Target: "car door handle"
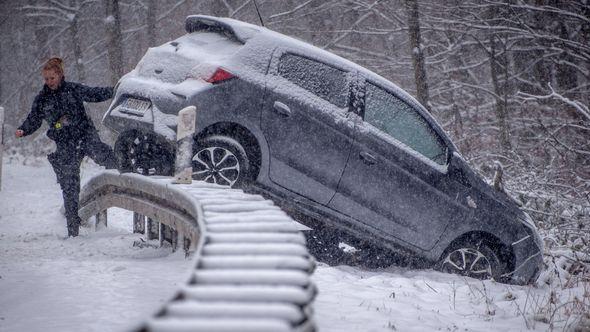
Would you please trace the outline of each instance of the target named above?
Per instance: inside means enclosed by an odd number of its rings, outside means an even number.
[[[360,152],[360,157],[363,161],[365,163],[369,165],[375,164],[376,162],[376,158],[372,155],[371,154],[364,151]]]
[[[283,103],[278,101],[275,101],[273,107],[276,112],[285,117],[289,117],[291,115],[291,111],[289,107]]]

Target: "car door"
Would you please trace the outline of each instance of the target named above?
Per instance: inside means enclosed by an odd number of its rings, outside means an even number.
[[[327,204],[334,194],[343,171],[352,145],[354,125],[347,117],[350,75],[347,71],[300,54],[278,50],[274,54],[269,71],[261,121],[261,127],[269,145],[270,154],[269,171],[269,178],[276,184],[321,204]]]
[[[460,222],[471,212],[458,202],[468,190],[460,184],[455,183],[447,173],[448,150],[445,142],[417,110],[394,93],[368,81],[366,88],[364,108],[362,121],[358,121],[355,130],[355,138],[350,157],[333,200],[328,205],[334,209],[372,227],[390,237],[394,237],[406,243],[426,250],[432,248],[450,221]]]

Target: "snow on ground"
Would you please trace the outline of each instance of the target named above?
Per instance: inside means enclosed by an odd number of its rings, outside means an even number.
[[[0,201],[0,331],[113,331],[128,330],[156,311],[160,305],[170,298],[176,288],[187,280],[192,261],[185,259],[182,252],[171,254],[171,248],[140,248],[131,246],[140,237],[130,233],[132,213],[118,209],[109,210],[109,228],[95,232],[89,228],[81,228],[81,236],[64,240],[66,234],[65,219],[61,213],[62,197],[51,168],[46,162],[37,162],[30,166],[5,163]],[[96,166],[84,167],[82,174],[86,178],[100,169]]]
[[[526,301],[540,301],[544,291],[538,289],[500,284],[488,281],[483,282],[473,279],[463,278],[427,270],[411,270],[400,268],[391,268],[386,270],[368,271],[346,266],[332,267],[322,265],[314,278],[321,292],[316,302],[316,317],[323,331],[495,331],[548,331],[548,325],[534,320],[529,317],[526,323],[520,311],[531,311],[531,307],[538,304],[529,303],[527,308]]]
[[[0,195],[0,331],[119,331],[131,329],[150,315],[172,296],[175,289],[187,280],[192,262],[181,253],[171,253],[170,248],[141,248],[132,246],[140,237],[131,233],[131,213],[120,209],[109,209],[109,229],[96,231],[82,227],[80,238],[66,239],[65,221],[59,210],[62,203],[61,194],[50,166],[45,160],[22,161],[5,162]],[[371,271],[349,266],[331,267],[320,263],[313,277],[320,291],[314,305],[319,331],[546,331],[552,329],[546,323],[554,312],[554,330],[563,330],[575,320],[562,313],[575,304],[575,298],[588,304],[589,289],[578,286],[558,292],[550,303],[550,295],[554,288],[514,286],[474,280],[427,270],[414,270],[394,267],[389,269]],[[101,169],[90,162],[83,165],[82,177],[86,180]]]

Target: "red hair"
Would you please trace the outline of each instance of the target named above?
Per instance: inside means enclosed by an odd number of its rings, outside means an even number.
[[[43,71],[53,70],[60,75],[64,75],[64,68],[63,61],[61,58],[57,57],[53,57],[46,61],[42,68]]]

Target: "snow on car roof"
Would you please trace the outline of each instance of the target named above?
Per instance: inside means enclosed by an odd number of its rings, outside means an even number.
[[[254,39],[265,39],[269,48],[273,49],[279,46],[288,47],[297,50],[308,51],[317,57],[328,60],[328,63],[335,63],[348,68],[350,70],[369,72],[366,68],[339,56],[303,41],[266,28],[229,18],[225,18],[202,15],[192,15],[187,17],[186,22],[187,32],[193,32],[199,29],[205,30],[209,27],[213,28],[222,26],[223,32],[235,34],[235,38],[245,43],[249,40]]]
[[[186,18],[185,27],[189,33],[197,30],[218,29],[236,39],[243,43],[256,40],[257,48],[264,48],[271,50],[278,48],[282,48],[287,51],[292,50],[307,56],[324,61],[329,64],[335,64],[351,71],[356,71],[360,73],[366,78],[388,89],[406,102],[421,110],[422,115],[426,117],[431,124],[438,128],[441,133],[444,133],[441,126],[415,98],[395,84],[387,79],[351,61],[306,42],[263,27],[225,17],[218,17],[203,15],[191,15]],[[456,147],[450,140],[446,143],[456,148]]]
[[[185,21],[185,30],[189,33],[201,30],[217,31],[222,32],[231,37],[243,43],[244,43],[251,38],[263,28],[244,22],[229,18],[222,18],[204,15],[188,15]]]

